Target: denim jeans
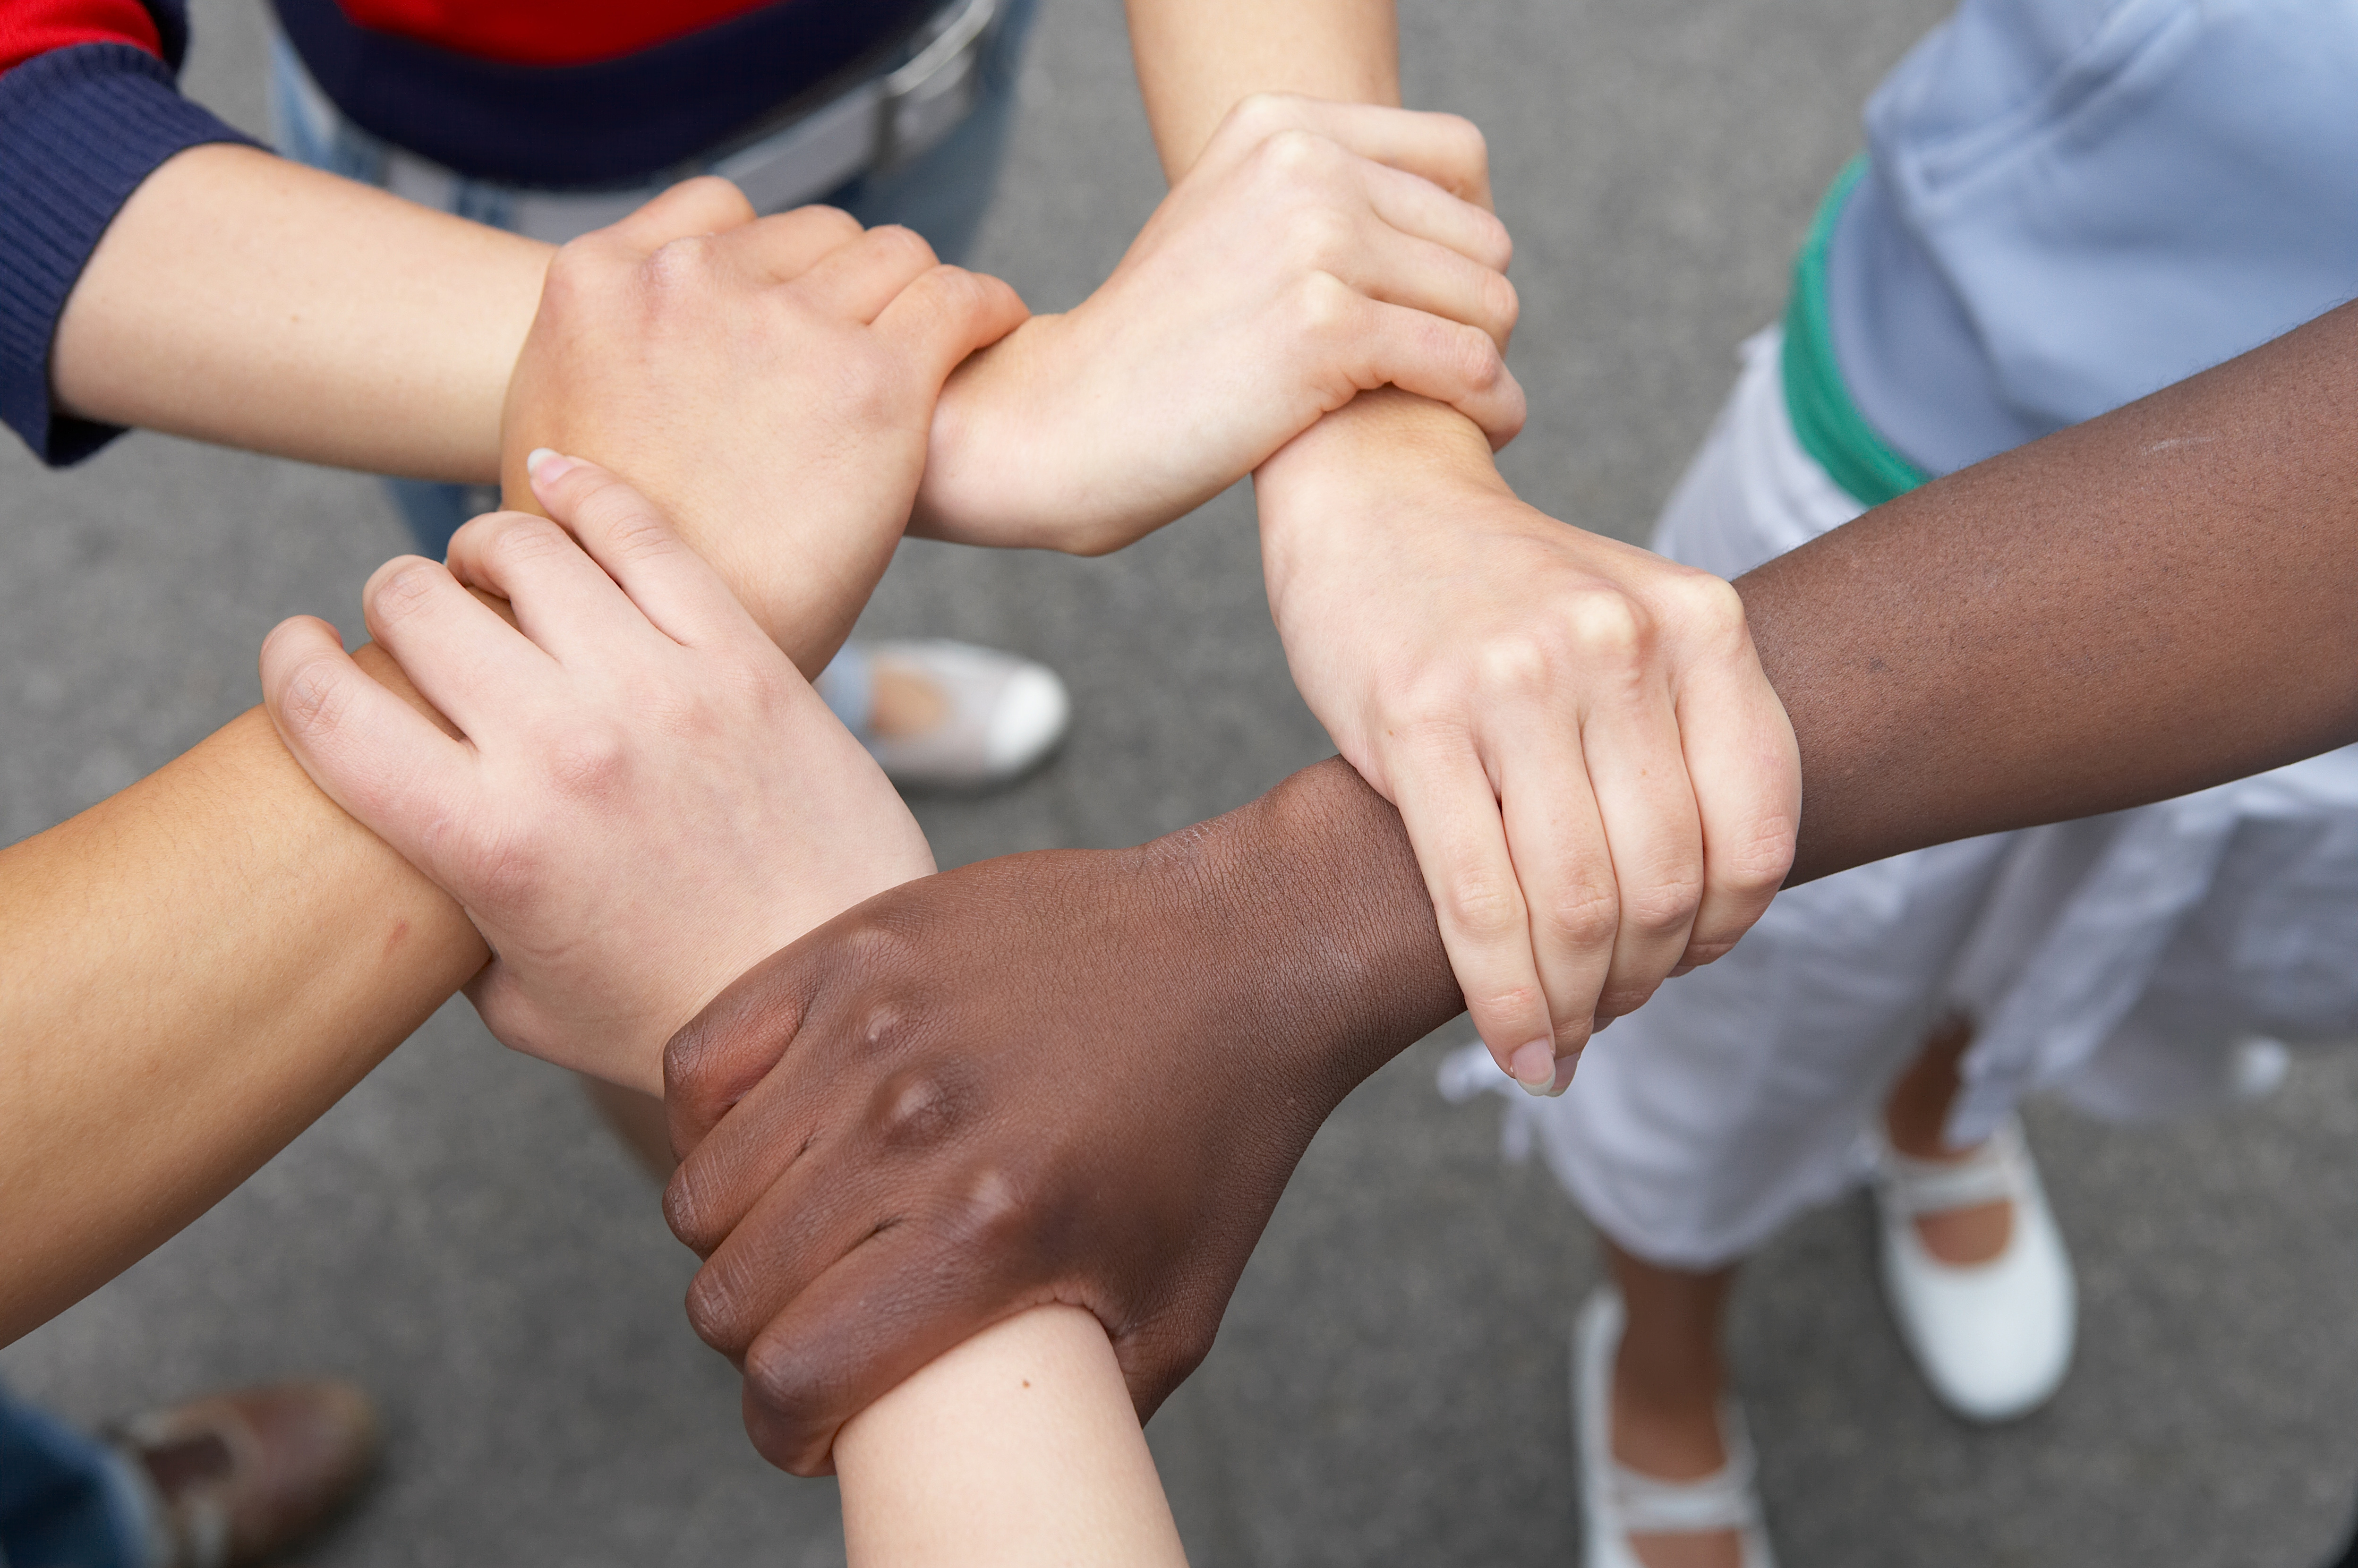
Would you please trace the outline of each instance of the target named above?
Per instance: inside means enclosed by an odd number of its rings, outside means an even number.
[[[855,178],[823,199],[867,224],[900,223],[924,235],[944,261],[955,262],[967,252],[994,191],[1011,117],[1022,46],[1037,0],[1009,0],[1001,27],[982,64],[982,89],[975,108],[946,139],[898,169]],[[290,158],[371,185],[386,183],[387,143],[336,114],[314,112],[321,100],[316,89],[301,91],[303,67],[285,38],[277,36],[273,43],[271,95],[274,132],[280,151]],[[451,534],[471,516],[497,507],[495,488],[394,479],[386,482],[423,555],[441,559]],[[488,181],[460,180],[452,187],[448,211],[495,227],[507,228],[516,188]],[[705,168],[693,160],[646,183],[646,199]]]
[[[142,1493],[125,1461],[105,1445],[69,1427],[45,1412],[16,1400],[0,1388],[0,1568],[142,1568],[148,1560],[148,1519]]]

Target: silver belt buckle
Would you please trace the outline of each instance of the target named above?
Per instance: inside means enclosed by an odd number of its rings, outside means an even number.
[[[982,59],[1001,14],[1000,0],[962,0],[937,13],[920,32],[917,50],[906,62],[883,76],[861,82],[789,125],[716,161],[710,170],[737,185],[758,213],[777,212],[823,197],[860,174],[899,167],[939,144],[970,114],[980,97]],[[520,232],[559,244],[619,220],[644,201],[644,192],[610,194],[526,192],[514,203],[510,222]]]
[[[775,212],[821,198],[857,175],[898,167],[942,142],[972,111],[980,97],[982,59],[1000,14],[1000,0],[962,0],[929,21],[914,55],[892,72],[861,83],[775,135],[716,164],[713,171],[736,182],[758,212]]]
[[[1000,15],[1000,0],[964,0],[963,4],[936,18],[933,36],[910,60],[883,78],[879,123],[878,168],[888,168],[903,164],[938,145],[975,107],[980,97],[982,60]]]

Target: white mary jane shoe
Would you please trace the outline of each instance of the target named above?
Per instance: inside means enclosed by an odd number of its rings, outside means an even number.
[[[1070,698],[1063,681],[1046,665],[1005,652],[943,639],[878,642],[864,648],[869,665],[890,665],[933,684],[944,698],[942,721],[922,732],[892,736],[861,734],[861,741],[897,785],[940,788],[986,788],[1011,783],[1044,761],[1065,736],[1070,719]]]
[[[1613,1371],[1623,1326],[1623,1303],[1617,1289],[1606,1285],[1592,1294],[1580,1314],[1574,1332],[1572,1396],[1580,1472],[1585,1568],[1643,1568],[1628,1540],[1631,1534],[1681,1534],[1734,1530],[1739,1535],[1742,1568],[1776,1568],[1755,1484],[1755,1457],[1740,1407],[1731,1396],[1723,1400],[1720,1421],[1727,1463],[1717,1473],[1691,1481],[1664,1480],[1629,1470],[1614,1459],[1610,1438]]]
[[[1914,1159],[1894,1152],[1879,1133],[1875,1137],[1876,1172],[1874,1184],[1881,1236],[1882,1272],[1888,1301],[1904,1339],[1934,1393],[1956,1414],[1986,1422],[2024,1416],[2053,1396],[2068,1370],[2076,1328],[2076,1293],[2072,1270],[2017,1118],[2009,1117],[1971,1159],[1954,1163]],[[1969,1265],[1945,1263],[1928,1251],[1913,1221],[1919,1216],[1968,1208],[2003,1200],[2013,1205],[2007,1245],[1994,1260]]]

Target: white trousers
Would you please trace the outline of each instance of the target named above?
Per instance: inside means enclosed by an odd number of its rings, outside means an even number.
[[[1677,981],[1595,1040],[1565,1097],[1515,1106],[1509,1143],[1534,1141],[1593,1222],[1630,1252],[1671,1268],[1713,1269],[1749,1252],[1801,1209],[1838,1195],[1859,1174],[1858,1137],[1935,1021],[1961,1009],[1977,1027],[1948,1135],[1957,1145],[1978,1141],[2028,1092],[2054,1088],[2093,1113],[2125,1120],[2186,1112],[2226,1098],[2239,1035],[2337,1041],[2358,1033],[2358,747],[2178,800],[2084,821],[1965,841],[1877,862],[1782,893],[1733,954]],[[1664,509],[1655,548],[1675,558],[1731,578],[1847,520],[1860,509],[1795,442],[1782,394],[1777,331],[1747,341],[1743,372],[1704,446]]]

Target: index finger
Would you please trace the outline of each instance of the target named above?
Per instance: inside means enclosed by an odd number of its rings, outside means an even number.
[[[266,711],[287,749],[321,791],[438,882],[444,882],[433,851],[449,838],[433,829],[466,816],[465,803],[473,787],[473,760],[468,747],[363,671],[344,650],[332,627],[313,618],[297,617],[280,623],[265,640],[259,659]]]
[[[665,1096],[675,1149],[691,1154],[730,1110],[768,1076],[796,1037],[820,985],[819,944],[829,927],[823,926],[748,970],[716,997],[668,1041],[664,1056]]]
[[[1762,914],[1783,883],[1795,854],[1801,795],[1799,752],[1786,712],[1745,637],[1740,655],[1683,676],[1675,705],[1682,747],[1703,829],[1704,887],[1681,967],[1711,963],[1729,950]]]
[[[1468,738],[1455,733],[1422,743],[1390,768],[1398,809],[1432,899],[1444,945],[1474,1022],[1502,1070],[1534,1095],[1548,1093],[1557,1077],[1556,1034],[1530,937],[1528,912],[1508,843],[1499,799]]]
[[[535,496],[647,622],[683,646],[704,646],[751,636],[767,643],[751,616],[708,562],[681,540],[659,508],[626,482],[601,467],[543,449],[527,457],[527,470]]]

